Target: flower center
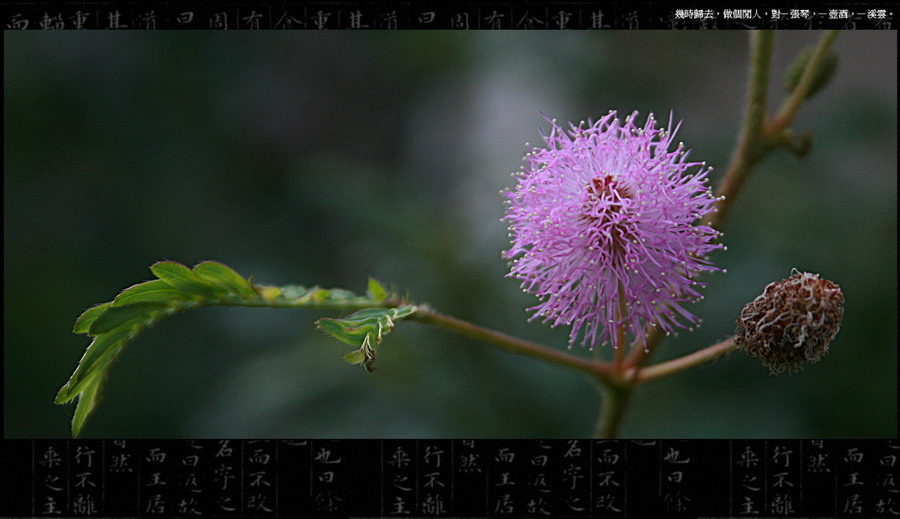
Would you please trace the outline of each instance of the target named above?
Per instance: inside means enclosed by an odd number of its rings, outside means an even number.
[[[624,206],[623,200],[633,198],[628,189],[620,184],[613,176],[605,172],[590,180],[585,189],[587,195],[583,204],[582,218],[590,222],[590,234],[589,247],[600,248],[610,251],[614,259],[620,258],[625,251],[624,243],[630,231],[624,217],[627,212]]]
[[[588,191],[589,192],[598,196],[607,191],[607,188],[612,188],[616,183],[610,174],[603,174],[605,175],[595,177],[590,181],[587,187]]]

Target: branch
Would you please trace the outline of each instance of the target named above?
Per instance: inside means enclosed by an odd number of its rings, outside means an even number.
[[[732,338],[726,340],[706,348],[676,359],[651,366],[638,371],[635,369],[629,370],[628,377],[634,377],[635,383],[639,383],[652,380],[697,366],[715,359],[728,353],[735,349],[735,345]]]
[[[420,322],[444,328],[460,335],[474,339],[515,354],[529,357],[581,371],[601,381],[607,381],[611,373],[608,365],[603,363],[591,361],[580,357],[517,338],[446,315],[437,312],[423,306],[419,306],[417,312],[410,318]]]
[[[762,156],[763,144],[762,134],[766,109],[767,95],[772,49],[773,35],[771,31],[753,31],[751,35],[751,61],[747,108],[739,143],[728,169],[716,195],[726,197],[717,203],[717,211],[709,214],[702,222],[716,229],[720,228],[747,174]]]
[[[375,279],[370,279],[367,294],[362,297],[346,290],[288,285],[282,287],[255,284],[221,263],[205,261],[191,269],[179,263],[166,261],[154,264],[150,269],[158,278],[126,288],[112,301],[89,308],[76,320],[74,332],[87,335],[93,339],[68,382],[59,391],[54,402],[61,404],[79,399],[72,422],[72,434],[77,437],[90,414],[96,409],[111,365],[125,347],[144,329],[155,324],[165,317],[185,310],[210,306],[231,306],[357,310],[353,314],[340,318],[322,318],[317,321],[318,327],[332,337],[359,348],[343,356],[348,363],[364,365],[368,371],[373,371],[377,346],[398,320],[410,319],[444,328],[509,352],[581,371],[604,383],[610,383],[610,366],[514,337],[436,312],[424,305],[413,305],[395,295],[390,295]]]

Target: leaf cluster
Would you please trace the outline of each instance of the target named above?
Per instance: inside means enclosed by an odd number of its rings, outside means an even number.
[[[122,291],[113,301],[93,306],[82,313],[75,323],[73,332],[93,338],[70,379],[58,392],[54,403],[64,404],[79,398],[72,422],[73,437],[79,435],[88,416],[94,411],[102,396],[102,392],[111,365],[127,344],[143,330],[165,317],[188,309],[206,306],[248,306],[286,308],[363,308],[344,319],[321,319],[318,326],[341,341],[356,345],[361,348],[343,357],[352,364],[363,363],[368,371],[374,370],[375,349],[382,337],[392,329],[395,321],[414,314],[416,307],[409,305],[396,305],[382,285],[370,278],[367,296],[359,296],[348,290],[307,287],[299,285],[273,286],[255,284],[252,278],[245,278],[226,265],[213,261],[203,261],[192,269],[173,261],[160,261],[149,267],[156,279],[137,284]]]

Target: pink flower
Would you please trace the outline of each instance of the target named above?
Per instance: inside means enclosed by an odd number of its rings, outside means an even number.
[[[676,130],[656,129],[652,113],[642,129],[634,124],[638,112],[626,117],[623,125],[612,111],[595,123],[581,124],[565,133],[553,119],[550,136],[544,136],[548,148],[530,148],[514,191],[505,191],[511,246],[503,255],[512,261],[509,276],[520,279],[523,290],[537,295],[541,303],[529,309],[552,325],[571,324],[570,348],[583,329],[582,345],[611,342],[616,348],[621,346],[617,330],[630,331],[634,339],[645,346],[648,325],[669,332],[677,328],[689,328],[701,321],[681,305],[703,298],[697,290],[700,283],[692,279],[699,271],[721,270],[706,259],[708,252],[725,247],[713,242],[721,233],[693,223],[715,209],[716,200],[706,185],[709,170],[704,163],[686,162],[688,153],[680,142],[675,150],[669,152]]]

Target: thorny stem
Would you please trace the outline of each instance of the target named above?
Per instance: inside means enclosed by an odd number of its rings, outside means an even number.
[[[749,83],[747,109],[738,147],[716,195],[726,197],[717,203],[717,211],[704,218],[703,224],[719,229],[750,170],[772,149],[782,146],[791,148],[796,144],[802,144],[803,136],[795,137],[788,127],[793,121],[799,108],[806,99],[815,79],[824,63],[824,59],[838,35],[838,31],[832,30],[824,33],[797,85],[789,97],[784,101],[773,119],[766,121],[766,98],[772,49],[772,31],[759,31],[751,33],[751,73]]]
[[[760,160],[763,148],[762,135],[764,124],[768,84],[774,34],[770,31],[753,31],[751,35],[751,59],[747,106],[744,120],[744,124],[738,146],[733,156],[732,161],[718,190],[717,196],[725,196],[717,205],[717,211],[709,214],[702,223],[717,229],[721,226],[748,172]]]

